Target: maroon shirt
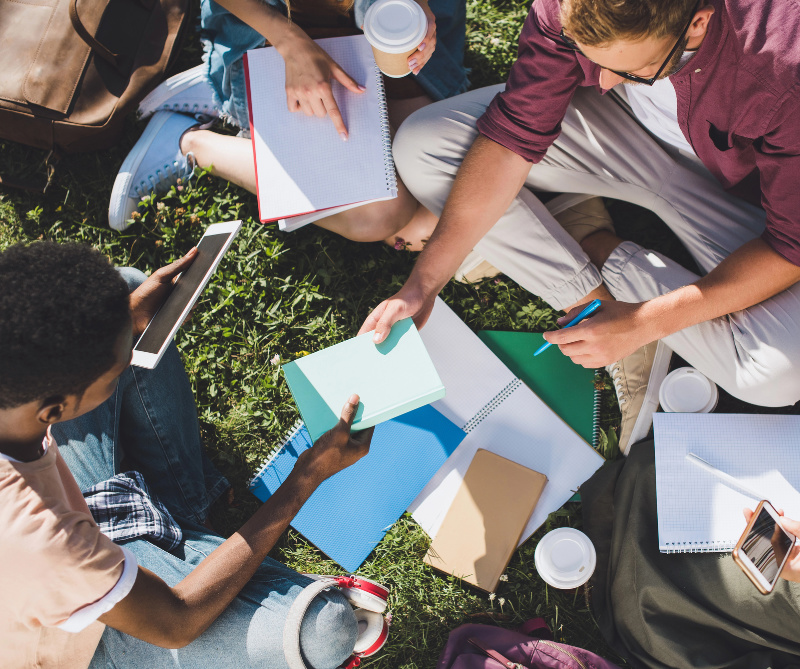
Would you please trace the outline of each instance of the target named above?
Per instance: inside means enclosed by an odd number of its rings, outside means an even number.
[[[670,78],[676,90],[679,127],[699,158],[727,190],[765,209],[767,218],[763,241],[792,263],[800,266],[800,3],[796,0],[709,0],[715,9],[702,44],[687,66]],[[521,33],[518,58],[511,71],[505,91],[497,95],[478,123],[479,132],[532,162],[539,162],[561,131],[561,122],[577,86],[599,86],[599,66],[561,44],[557,38],[561,29],[559,0],[535,0]]]

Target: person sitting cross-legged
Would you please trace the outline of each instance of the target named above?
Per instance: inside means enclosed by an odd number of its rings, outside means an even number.
[[[648,433],[672,350],[736,398],[764,406],[786,406],[800,401],[800,195],[800,49],[800,4],[765,0],[535,0],[521,33],[519,54],[506,84],[473,91],[420,109],[406,120],[394,140],[394,156],[401,178],[418,201],[441,219],[403,288],[371,313],[361,332],[377,329],[379,342],[397,320],[410,316],[423,326],[439,292],[472,249],[527,290],[568,313],[562,325],[591,299],[601,299],[601,309],[577,326],[544,335],[585,368],[607,366],[617,389],[622,417],[620,445],[624,451]],[[562,226],[534,194],[541,191],[584,194],[628,201],[652,210],[670,227],[697,262],[699,276],[665,256],[618,237],[607,215]]]
[[[227,541],[206,527],[209,506],[229,485],[203,455],[194,400],[177,348],[172,343],[153,371],[130,366],[132,344],[168,294],[174,278],[193,261],[196,251],[147,277],[135,270],[115,270],[101,254],[85,245],[40,242],[10,247],[0,255],[0,501],[0,667],[254,667],[286,669],[282,640],[284,621],[291,604],[310,580],[266,556],[319,483],[362,457],[369,449],[371,430],[351,437],[350,428],[359,400],[351,395],[336,426],[299,457],[296,467],[273,496]],[[315,598],[300,626],[300,648],[310,669],[336,669],[352,654],[358,635],[357,617],[341,592],[331,590]],[[111,528],[126,539],[120,546],[102,532],[89,511],[99,512],[104,529],[119,505],[124,517]]]
[[[166,191],[180,179],[189,179],[195,166],[209,169],[213,175],[257,193],[257,185],[248,109],[249,94],[243,61],[246,51],[271,44],[285,63],[285,102],[290,112],[323,118],[331,131],[347,141],[350,131],[334,94],[337,85],[358,96],[375,81],[356,81],[312,39],[360,34],[367,10],[376,0],[202,0],[200,7],[201,33],[206,54],[203,64],[170,78],[144,99],[138,109],[143,117],[152,116],[146,130],[127,156],[116,178],[109,205],[109,225],[120,231],[129,225],[143,196]],[[415,49],[407,58],[410,74],[403,78],[384,78],[390,126],[396,129],[411,112],[427,104],[466,91],[468,83],[464,59],[466,4],[463,0],[438,0],[430,7],[427,0],[416,0],[427,18],[427,30]],[[321,217],[313,223],[357,242],[384,241],[397,249],[420,250],[436,223],[436,218],[416,201],[399,179],[397,197],[369,203]],[[194,116],[221,117],[240,130],[238,137],[219,133],[202,124]],[[314,162],[316,155],[314,146],[301,141],[296,148]]]

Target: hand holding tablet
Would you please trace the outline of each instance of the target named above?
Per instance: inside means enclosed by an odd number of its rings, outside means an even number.
[[[241,221],[235,221],[210,225],[198,245],[193,260],[186,270],[181,273],[166,300],[149,323],[134,347],[131,364],[151,369],[155,367],[178,329],[188,316],[241,227]],[[186,255],[187,265],[190,258]]]

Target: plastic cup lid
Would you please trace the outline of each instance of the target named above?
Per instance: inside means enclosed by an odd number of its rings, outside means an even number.
[[[659,390],[659,399],[662,409],[667,412],[696,413],[703,413],[712,411],[715,407],[718,400],[718,391],[716,385],[696,369],[689,367],[684,367],[675,370],[666,376]]]
[[[596,551],[591,541],[584,533],[572,528],[559,528],[546,534],[536,547],[534,557],[536,567],[541,578],[551,586],[562,589],[573,589],[583,584],[591,577],[596,565]]]
[[[421,7],[413,0],[379,0],[367,10],[364,23],[364,32],[367,39],[376,49],[388,53],[404,53],[416,47],[420,44],[427,32],[427,18]]]

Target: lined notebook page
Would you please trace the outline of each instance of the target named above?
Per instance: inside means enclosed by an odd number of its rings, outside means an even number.
[[[431,405],[467,432],[467,436],[409,508],[414,518],[431,537],[435,537],[478,449],[485,449],[547,476],[548,482],[522,534],[520,544],[538,529],[550,513],[560,508],[603,463],[603,458],[582,439],[538,397],[518,379],[441,299],[437,298],[430,320],[419,332],[446,389],[445,398]]]
[[[736,414],[700,414],[656,413],[654,421],[659,548],[662,552],[727,551],[734,547],[746,525],[742,510],[745,506],[754,509],[760,499],[768,499],[778,508],[783,508],[787,517],[800,520],[800,416]],[[735,487],[686,458],[687,453],[693,453],[717,469],[736,478],[745,488]]]
[[[333,80],[333,91],[349,133],[349,140],[344,143],[329,118],[306,117],[302,112],[289,112],[286,102],[284,61],[278,52],[271,47],[247,51],[245,62],[247,75],[251,130],[254,152],[260,217],[262,221],[269,221],[338,206],[392,197],[397,193],[382,83],[370,46],[363,35],[316,40],[356,82],[366,87],[364,94],[352,93]]]

